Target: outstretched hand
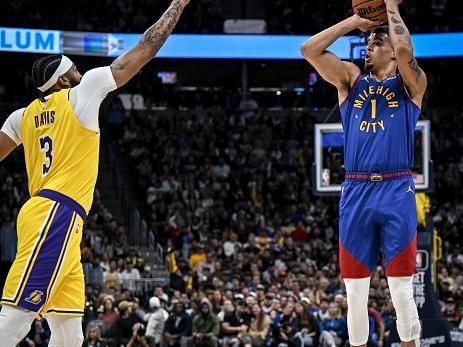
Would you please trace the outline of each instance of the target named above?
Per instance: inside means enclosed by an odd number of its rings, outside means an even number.
[[[354,19],[354,23],[358,29],[359,29],[364,32],[367,32],[373,30],[373,29],[382,25],[382,22],[377,21],[373,21],[359,16],[360,15],[355,14],[352,16]]]
[[[184,7],[188,5],[190,1],[191,0],[180,0],[181,3]]]
[[[384,1],[386,5],[391,4],[401,5],[403,1],[404,0],[384,0]]]

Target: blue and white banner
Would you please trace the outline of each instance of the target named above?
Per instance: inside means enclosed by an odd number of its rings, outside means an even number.
[[[0,27],[0,51],[22,52],[27,53],[41,53],[54,54],[61,53],[62,51],[60,43],[61,37],[61,31],[51,30],[19,29],[21,28],[8,28]]]
[[[159,58],[204,59],[240,59],[301,60],[300,46],[310,36],[291,35],[212,35],[177,34],[170,37],[156,56]],[[142,34],[74,32],[12,28],[0,27],[0,51],[5,51],[31,53],[63,53],[71,55],[89,55],[115,57],[136,45]],[[411,35],[417,58],[455,57],[463,56],[463,33],[448,33],[444,34],[423,34]],[[329,49],[342,59],[363,59],[365,52],[365,40],[354,36],[345,36],[336,41]]]

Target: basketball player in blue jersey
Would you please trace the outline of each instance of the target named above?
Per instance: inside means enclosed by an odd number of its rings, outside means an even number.
[[[162,17],[145,32],[136,46],[119,57],[109,66],[92,69],[82,76],[70,59],[65,56],[47,56],[35,61],[32,70],[32,78],[41,95],[26,107],[13,112],[7,119],[0,132],[0,162],[19,145],[23,145],[31,198],[22,206],[17,223],[18,245],[17,255],[8,275],[1,300],[2,308],[0,314],[0,347],[15,347],[29,331],[32,323],[37,316],[45,317],[52,331],[48,347],[81,347],[83,340],[82,319],[85,303],[85,289],[83,272],[80,260],[80,245],[83,225],[92,203],[97,176],[100,138],[98,115],[100,104],[109,92],[124,85],[134,76],[153,58],[172,32],[189,0],[174,0]]]
[[[303,55],[322,77],[337,88],[343,128],[345,133],[345,159],[346,179],[342,186],[340,205],[339,245],[341,274],[345,282],[347,292],[349,340],[351,346],[366,346],[368,338],[368,317],[367,306],[371,272],[375,267],[381,250],[383,254],[392,299],[397,315],[397,329],[403,346],[418,346],[421,329],[416,306],[413,299],[412,278],[415,272],[416,238],[417,223],[414,187],[411,171],[414,151],[414,133],[427,83],[427,78],[414,57],[410,34],[399,12],[400,0],[385,0],[388,16],[389,27],[378,27],[379,24],[355,15],[317,34],[303,44],[301,51]],[[371,33],[368,39],[364,73],[353,63],[342,61],[326,49],[339,38],[357,28]]]

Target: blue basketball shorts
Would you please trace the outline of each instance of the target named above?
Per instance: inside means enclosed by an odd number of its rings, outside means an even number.
[[[417,245],[416,241],[417,219],[414,181],[411,176],[397,178],[376,182],[361,180],[347,180],[343,183],[340,204],[339,241],[341,276],[345,278],[360,278],[369,277],[377,264],[381,252],[383,256],[387,276],[410,276],[415,274]]]

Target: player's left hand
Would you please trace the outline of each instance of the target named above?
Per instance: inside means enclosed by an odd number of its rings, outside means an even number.
[[[374,21],[364,18],[363,18],[356,14],[355,13],[352,17],[353,23],[357,28],[364,32],[368,32],[376,27],[380,26],[381,24],[380,22]]]
[[[391,4],[401,5],[403,1],[404,0],[384,0],[384,1],[386,5]]]
[[[180,3],[185,7],[189,4],[190,0],[180,0]]]

